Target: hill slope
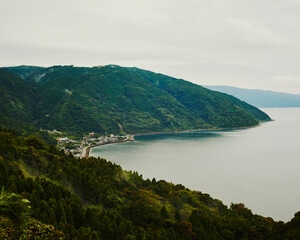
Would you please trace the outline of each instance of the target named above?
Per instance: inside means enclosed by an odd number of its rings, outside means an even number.
[[[59,151],[53,146],[48,146],[36,137],[19,138],[13,132],[0,130],[0,184],[9,194],[16,194],[30,201],[21,201],[18,205],[30,204],[31,208],[30,224],[18,222],[12,223],[9,219],[19,219],[19,213],[24,213],[25,208],[10,208],[13,199],[6,198],[1,193],[0,200],[1,207],[0,216],[0,239],[18,239],[18,236],[30,233],[40,235],[40,239],[64,239],[119,240],[132,239],[165,240],[169,239],[180,240],[213,239],[298,239],[300,213],[295,214],[295,218],[286,224],[254,214],[242,204],[231,204],[230,209],[220,201],[198,191],[192,191],[181,185],[175,185],[162,180],[145,180],[137,173],[123,171],[120,166],[99,158],[78,159]],[[31,231],[37,227],[41,230]],[[56,231],[53,227],[64,232]],[[11,214],[7,214],[9,209]]]
[[[0,124],[9,124],[11,128],[16,124],[22,122],[29,122],[34,120],[33,113],[37,94],[35,86],[32,84],[23,82],[22,79],[0,68],[0,117]],[[11,119],[8,122],[7,119]]]
[[[239,88],[228,86],[204,86],[209,89],[225,93],[232,95],[257,107],[263,107],[261,108],[268,107],[300,107],[300,94],[290,94],[282,92],[278,92],[262,90],[252,89],[247,89]]]
[[[22,103],[32,109],[21,118],[26,123],[30,122],[34,126],[80,134],[91,131],[103,134],[107,132],[117,133],[124,132],[131,133],[161,131],[169,131],[204,128],[223,128],[244,127],[257,125],[259,121],[266,121],[271,120],[266,114],[254,107],[231,96],[215,92],[183,80],[135,68],[126,68],[113,65],[89,68],[68,66],[55,66],[48,68],[22,66],[2,69],[11,77],[0,81],[19,81],[23,79],[22,91],[17,89],[18,96],[26,98]],[[15,97],[11,94],[7,99]],[[0,104],[6,106],[5,101]],[[6,112],[10,114],[9,107]],[[10,79],[13,75],[16,79]]]

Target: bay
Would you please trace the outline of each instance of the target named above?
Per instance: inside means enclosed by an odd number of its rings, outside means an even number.
[[[91,149],[91,156],[100,156],[120,165],[126,170],[138,171],[145,178],[163,179],[176,184],[182,184],[188,188],[210,194],[214,198],[220,199],[225,204],[229,206],[231,202],[238,203],[243,203],[255,213],[278,220],[287,221],[291,219],[296,212],[300,210],[300,108],[268,108],[263,110],[275,121],[264,123],[258,127],[246,129],[219,131],[202,131],[185,133],[141,136],[135,138],[136,142],[106,145]]]

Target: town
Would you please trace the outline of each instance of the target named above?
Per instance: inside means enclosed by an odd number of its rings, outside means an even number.
[[[91,132],[80,140],[69,137],[64,137],[62,132],[55,130],[43,130],[56,137],[57,137],[57,146],[60,150],[64,150],[67,153],[71,153],[76,157],[85,157],[89,154],[87,154],[87,149],[95,146],[99,146],[107,144],[116,143],[120,143],[125,142],[134,141],[134,138],[132,134],[122,135],[116,135],[112,134],[108,135],[101,135],[97,133]]]

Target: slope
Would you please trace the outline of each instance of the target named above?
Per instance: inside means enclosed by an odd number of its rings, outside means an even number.
[[[260,121],[268,121],[270,120],[269,116],[260,110],[234,97],[222,93],[216,92],[192,83],[179,79],[172,78],[168,76],[147,71],[135,68],[131,69],[144,76],[150,81],[161,88],[170,93],[183,104],[198,116],[209,122],[211,122],[215,125],[221,127],[227,127],[231,124],[241,124],[250,125],[254,123],[246,116],[248,114]],[[225,122],[227,117],[230,122]],[[239,110],[243,109],[243,113]]]
[[[18,71],[27,78],[23,81],[33,82],[37,85],[38,101],[35,101],[33,113],[35,117],[35,126],[50,129],[56,129],[78,135],[92,131],[103,134],[108,133],[131,133],[161,131],[170,131],[205,128],[222,128],[245,127],[257,125],[259,121],[271,120],[268,116],[259,110],[231,96],[212,91],[186,81],[135,68],[128,68],[112,65],[90,68],[67,66],[54,66],[49,68],[31,69],[19,67]]]
[[[38,87],[36,84],[25,82],[17,76],[7,71],[0,69],[0,128],[3,127],[15,129],[20,135],[34,135],[40,137],[48,143],[56,144],[56,141],[44,131],[40,131],[36,126],[36,115],[35,117],[36,106],[40,99],[40,96],[38,91]]]
[[[5,69],[12,74],[17,75],[22,79],[25,81],[31,81],[27,78],[30,76],[33,76],[40,73],[44,68],[45,67],[31,66],[21,65],[23,66],[9,67],[3,68]],[[34,79],[37,80],[39,79]]]
[[[231,204],[230,209],[220,201],[212,198],[207,194],[190,190],[181,185],[175,185],[162,180],[145,180],[137,173],[123,171],[120,166],[99,158],[78,159],[59,151],[55,147],[46,145],[36,137],[19,138],[12,131],[0,131],[0,185],[5,187],[6,191],[17,194],[30,201],[31,209],[31,217],[34,221],[38,220],[44,224],[49,224],[64,232],[67,239],[107,239],[111,240],[130,239],[140,240],[144,239],[155,240],[172,239],[177,240],[216,239],[296,239],[299,234],[297,227],[299,220],[299,213],[295,214],[295,218],[290,223],[276,222],[269,218],[255,215],[242,204]],[[9,229],[15,231],[27,231],[27,226],[21,226],[10,224]],[[6,232],[2,231],[5,225],[0,225],[0,239]],[[0,222],[4,213],[0,211]],[[51,234],[60,234],[53,230]]]
[[[35,103],[37,100],[37,95],[36,86],[28,83],[23,82],[20,78],[0,68],[0,113],[1,117],[0,124],[4,124],[12,127],[19,123],[26,122],[33,122],[34,118],[33,114]]]

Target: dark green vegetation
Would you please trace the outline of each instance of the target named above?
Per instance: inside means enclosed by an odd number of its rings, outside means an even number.
[[[47,68],[23,66],[0,69],[1,99],[0,110],[1,122],[2,126],[23,128],[28,126],[38,128],[55,129],[79,136],[84,133],[93,131],[101,134],[110,133],[131,133],[169,131],[205,128],[226,128],[245,127],[257,125],[259,121],[266,121],[271,120],[266,114],[256,108],[229,95],[212,91],[186,81],[135,68],[127,68],[111,65],[110,66],[89,68],[68,66],[55,66]]]
[[[56,142],[46,132],[38,130],[35,125],[35,113],[36,105],[39,100],[39,96],[37,88],[35,84],[25,82],[21,79],[2,69],[0,69],[0,126],[3,126],[15,129],[17,129],[18,134],[25,135],[35,135],[43,139],[48,143],[56,144]]]
[[[270,91],[253,89],[247,89],[239,88],[228,86],[204,86],[213,90],[218,91],[232,95],[257,107],[300,107],[300,94],[289,94],[287,93]]]
[[[100,158],[79,159],[59,151],[53,146],[49,146],[37,138],[32,136],[24,138],[19,137],[12,131],[1,130],[0,135],[0,185],[5,188],[0,197],[0,238],[13,239],[39,239],[105,239],[109,240],[136,239],[151,239],[155,240],[164,239],[265,239],[299,239],[300,233],[300,214],[297,213],[290,223],[275,222],[270,218],[265,218],[254,214],[242,204],[232,204],[229,208],[220,201],[213,199],[207,194],[190,190],[181,185],[176,185],[163,181],[145,180],[135,172],[125,172],[119,166]]]
[[[100,158],[79,159],[58,150],[52,145],[47,145],[37,137],[45,139],[48,143],[52,141],[45,131],[38,131],[39,128],[60,130],[73,135],[81,136],[87,132],[93,131],[101,134],[110,133],[129,133],[184,130],[203,128],[227,128],[255,126],[260,121],[271,120],[266,114],[242,101],[228,95],[212,91],[191,83],[159,74],[134,68],[124,68],[117,66],[111,66],[88,68],[79,68],[71,66],[56,66],[48,68],[21,66],[0,69],[0,125],[20,130],[16,132],[0,129],[0,187],[4,186],[0,198],[0,239],[7,239],[128,239],[154,239],[279,239],[297,236],[298,215],[289,223],[275,222],[271,219],[255,215],[242,204],[232,204],[229,208],[206,194],[187,189],[183,186],[156,180],[145,180],[135,172],[125,172],[119,166]],[[35,136],[18,137],[31,134]]]

